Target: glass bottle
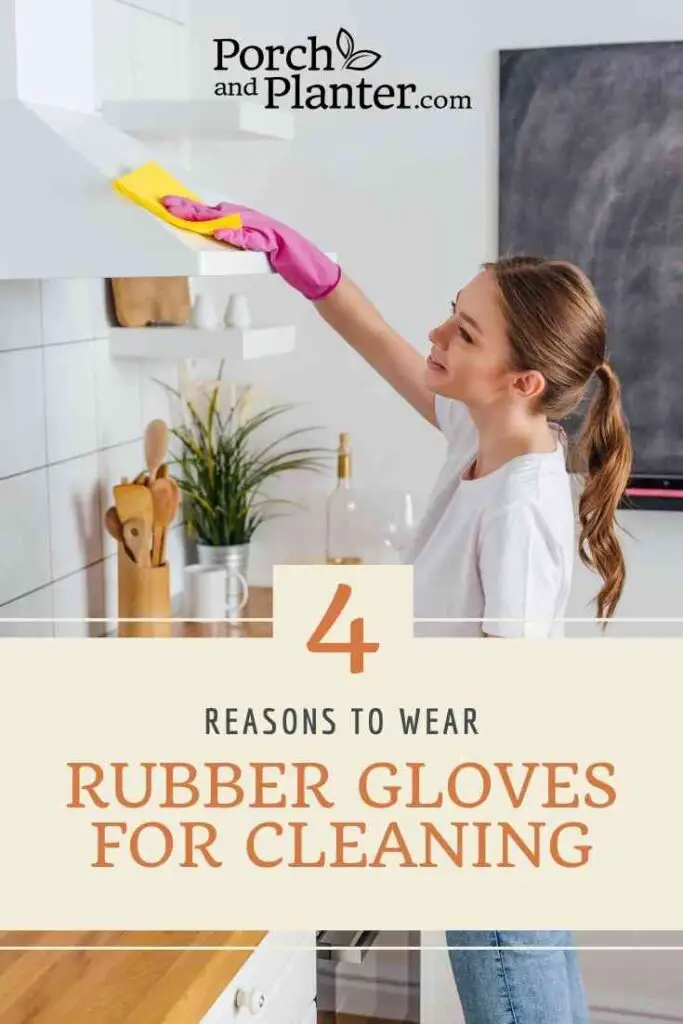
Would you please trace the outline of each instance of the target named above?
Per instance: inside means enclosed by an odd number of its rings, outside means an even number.
[[[361,549],[360,509],[357,493],[352,485],[350,437],[348,433],[340,433],[337,457],[337,485],[327,500],[326,560],[327,564],[340,565],[362,564]]]

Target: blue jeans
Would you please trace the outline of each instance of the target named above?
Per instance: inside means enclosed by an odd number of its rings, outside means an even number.
[[[467,1024],[588,1024],[589,1016],[576,951],[572,949],[541,949],[533,947],[567,947],[572,945],[571,932],[561,931],[447,931],[446,935],[451,965]]]

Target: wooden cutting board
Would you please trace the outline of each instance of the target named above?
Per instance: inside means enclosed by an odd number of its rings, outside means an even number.
[[[115,278],[111,280],[114,309],[117,321],[122,327],[141,327],[152,324],[185,324],[189,321],[191,309],[191,301],[188,277],[169,277],[161,278],[141,277],[139,278]]]

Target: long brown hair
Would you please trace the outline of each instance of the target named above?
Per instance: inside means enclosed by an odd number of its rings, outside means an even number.
[[[538,409],[553,419],[563,420],[579,406],[592,379],[598,384],[577,441],[570,468],[584,476],[584,486],[578,506],[580,526],[579,553],[582,563],[600,574],[604,582],[597,597],[597,617],[611,617],[621,596],[626,574],[624,558],[617,538],[615,514],[630,477],[632,462],[632,444],[621,401],[619,379],[606,358],[606,314],[588,277],[572,263],[533,256],[509,256],[482,265],[495,275],[516,369],[540,371],[546,382]]]

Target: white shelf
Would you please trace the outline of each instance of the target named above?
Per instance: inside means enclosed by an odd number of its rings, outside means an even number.
[[[260,326],[243,329],[225,327],[213,330],[184,326],[151,326],[142,328],[131,328],[119,327],[110,329],[110,355],[115,358],[138,359],[179,359],[188,358],[229,359],[246,361],[288,353],[295,349],[295,326]]]
[[[232,141],[256,139],[291,140],[294,136],[294,116],[288,111],[270,110],[257,104],[233,100],[138,100],[104,102],[102,112],[105,121],[121,130],[140,139],[162,141],[195,140]]]

